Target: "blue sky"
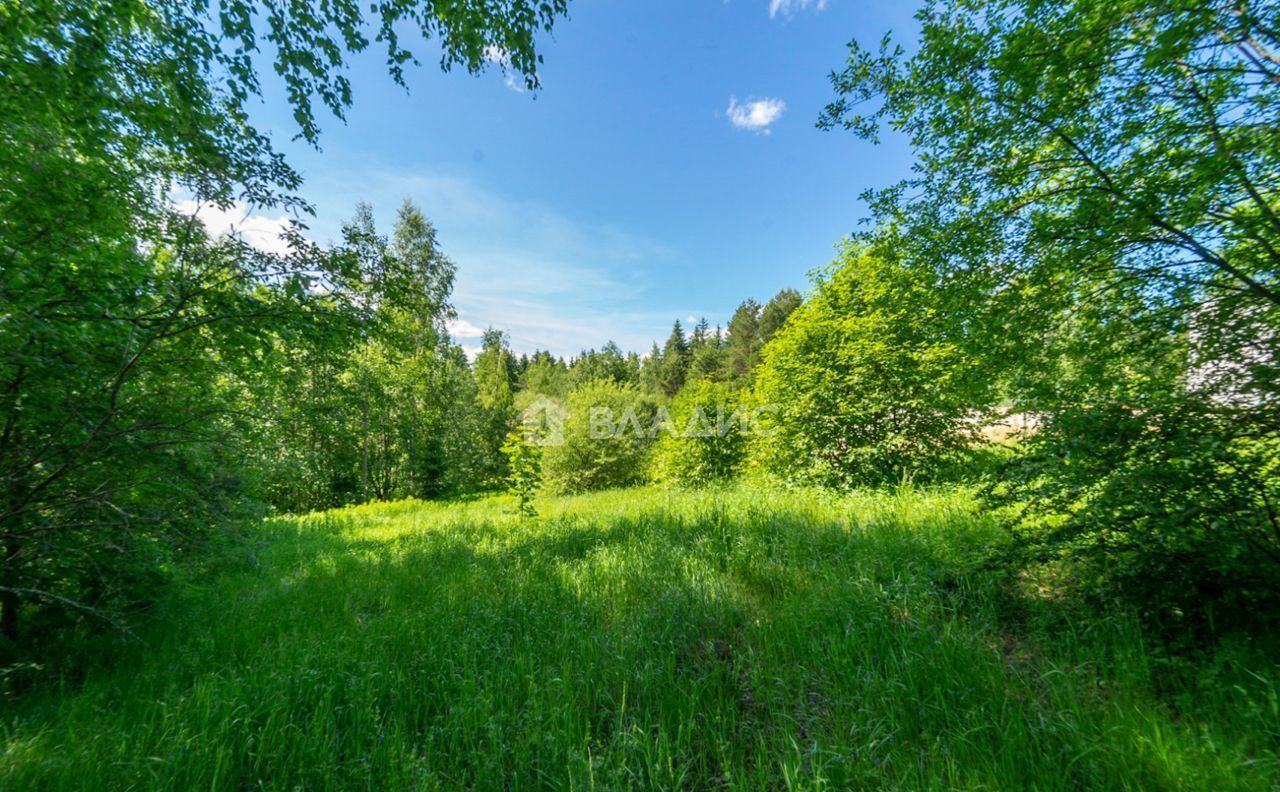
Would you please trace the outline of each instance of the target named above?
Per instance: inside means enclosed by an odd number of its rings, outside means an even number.
[[[867,213],[858,196],[865,188],[889,184],[909,174],[911,153],[900,139],[873,146],[846,133],[817,131],[813,122],[833,95],[826,75],[843,63],[850,38],[874,45],[887,30],[908,42],[914,37],[913,2],[836,0],[576,0],[552,36],[541,37],[543,89],[535,95],[512,87],[497,67],[477,77],[439,71],[429,49],[422,50],[424,67],[410,72],[408,94],[388,78],[377,51],[360,56],[352,64],[355,103],[346,121],[324,120],[320,151],[290,140],[297,130],[281,102],[263,102],[257,119],[306,178],[302,192],[316,207],[309,234],[319,242],[332,240],[358,200],[371,201],[381,225],[388,228],[402,199],[413,198],[438,227],[442,246],[458,265],[455,337],[474,349],[480,329],[491,325],[508,331],[516,352],[545,348],[566,356],[613,339],[625,349],[643,351],[669,333],[672,320],[703,316],[722,324],[746,296],[763,301],[783,287],[807,288],[809,271],[831,260],[834,245]]]

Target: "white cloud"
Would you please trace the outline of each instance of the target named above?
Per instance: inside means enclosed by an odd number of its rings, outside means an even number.
[[[466,320],[459,317],[449,321],[447,324],[447,330],[455,339],[466,338],[482,338],[484,329]]]
[[[820,12],[825,9],[828,0],[770,0],[769,9],[769,15],[771,19],[781,13],[785,17],[790,18],[797,11],[805,10],[811,7]]]
[[[499,45],[491,44],[485,46],[483,53],[485,60],[492,64],[499,66],[503,73],[505,86],[518,93],[525,93],[527,89],[523,80],[511,70],[511,60],[509,52]]]
[[[174,209],[185,214],[194,215],[201,220],[211,236],[232,236],[262,251],[283,256],[288,255],[291,249],[284,235],[291,225],[291,219],[285,215],[273,216],[262,214],[251,214],[249,208],[244,203],[237,203],[228,209],[222,209],[211,203],[202,203],[191,200],[173,202]]]
[[[567,358],[614,340],[624,351],[648,352],[652,343],[667,338],[675,317],[717,316],[717,310],[695,304],[664,304],[654,296],[668,294],[661,272],[690,266],[684,255],[655,239],[639,236],[615,225],[578,222],[542,204],[509,199],[483,189],[470,180],[437,173],[402,174],[367,164],[354,172],[336,168],[316,173],[307,183],[318,213],[308,220],[307,238],[330,245],[341,238],[341,223],[353,214],[355,195],[372,202],[381,231],[389,232],[395,208],[409,196],[436,224],[443,249],[458,266],[453,300],[459,315],[447,324],[448,332],[472,360],[479,351],[484,328],[491,326],[507,332],[516,355],[543,349]],[[226,211],[176,195],[171,202],[177,210],[200,217],[211,234],[233,234],[259,249],[284,255],[289,250],[280,235],[292,222],[287,215],[256,214],[240,203]]]
[[[515,200],[490,192],[468,179],[437,173],[404,174],[369,165],[354,173],[334,169],[319,173],[308,182],[308,192],[317,207],[317,216],[309,224],[317,241],[337,234],[340,221],[351,214],[355,194],[371,202],[381,229],[388,230],[396,207],[409,196],[437,226],[441,247],[458,266],[453,301],[460,316],[449,325],[450,334],[471,354],[478,350],[482,328],[491,326],[509,333],[513,350],[518,354],[544,349],[560,356],[572,356],[612,340],[625,350],[644,351],[668,336],[673,318],[689,315],[717,315],[705,305],[669,303],[662,274],[690,266],[684,256],[658,240],[641,236],[612,224],[584,223],[536,202]]]
[[[749,99],[741,103],[735,97],[731,97],[726,113],[730,121],[735,127],[765,134],[771,133],[769,127],[782,116],[786,108],[785,102],[775,98]]]

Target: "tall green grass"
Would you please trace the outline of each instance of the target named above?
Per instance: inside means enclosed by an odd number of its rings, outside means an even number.
[[[142,644],[93,666],[82,679],[28,693],[4,705],[0,788],[336,789],[713,788],[744,789],[944,788],[1037,789],[1270,788],[1280,773],[1280,673],[1239,649],[1181,667],[1152,650],[1124,618],[1071,616],[1050,597],[1018,602],[984,560],[1008,539],[961,491],[868,493],[774,492],[745,489],[694,493],[635,490],[542,501],[537,519],[521,519],[502,498],[449,506],[411,502],[368,506],[270,522],[218,572],[179,590],[153,614]]]

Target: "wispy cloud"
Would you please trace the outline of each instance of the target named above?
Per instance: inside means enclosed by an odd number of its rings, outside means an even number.
[[[511,60],[509,52],[501,46],[489,44],[483,50],[485,60],[499,67],[503,73],[505,85],[510,89],[518,93],[525,93],[527,89],[525,84],[511,68]]]
[[[660,272],[665,268],[688,265],[681,254],[662,242],[634,234],[614,225],[581,223],[538,203],[511,200],[482,189],[469,180],[441,174],[402,175],[374,167],[351,173],[330,170],[308,182],[318,210],[305,235],[321,244],[339,241],[341,224],[354,212],[353,184],[359,184],[359,197],[372,203],[382,232],[389,232],[394,210],[407,197],[413,200],[436,225],[442,247],[458,266],[453,299],[458,315],[447,323],[447,331],[472,359],[481,350],[478,341],[489,326],[506,331],[517,355],[543,349],[568,358],[612,340],[628,351],[646,352],[654,341],[666,339],[675,316],[716,315],[702,306],[676,303],[659,309],[652,308],[654,295],[663,294]],[[282,255],[290,251],[282,235],[292,222],[288,216],[255,213],[243,203],[226,210],[192,200],[173,200],[174,208],[201,219],[211,235],[231,234],[261,250]]]
[[[318,212],[312,231],[317,240],[336,232],[339,223],[353,211],[354,194],[372,203],[381,228],[388,229],[395,208],[409,196],[437,226],[441,247],[458,266],[453,300],[459,316],[450,326],[451,335],[473,353],[483,328],[491,326],[508,332],[517,354],[544,349],[567,357],[612,340],[626,350],[643,351],[669,334],[673,318],[707,312],[707,306],[657,299],[665,294],[663,273],[689,266],[683,255],[665,243],[612,224],[579,221],[537,202],[515,200],[490,192],[468,179],[437,173],[401,174],[371,166],[356,173],[324,172],[308,183]]]
[[[771,133],[769,127],[782,116],[786,108],[785,102],[775,98],[750,98],[740,103],[735,97],[731,97],[726,113],[730,121],[735,127],[763,134]]]
[[[822,12],[825,8],[828,0],[770,0],[769,9],[769,15],[771,19],[779,15],[789,18],[797,11],[808,10],[811,6],[815,11]]]
[[[249,207],[242,203],[237,203],[228,209],[222,209],[211,203],[203,203],[192,200],[173,201],[174,208],[185,214],[194,215],[203,222],[209,234],[213,236],[232,236],[262,251],[283,256],[290,252],[290,247],[284,235],[291,225],[291,219],[285,215],[275,216],[251,213]]]

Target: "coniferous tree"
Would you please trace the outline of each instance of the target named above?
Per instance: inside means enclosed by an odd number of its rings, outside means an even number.
[[[655,397],[661,393],[661,379],[662,353],[656,342],[654,342],[648,355],[641,361],[639,375],[642,388],[645,393]]]
[[[709,342],[711,333],[709,323],[705,317],[701,317],[697,323],[691,335],[689,344],[691,352],[696,352],[700,347]]]
[[[713,331],[700,326],[702,338],[700,343],[691,345],[690,358],[690,366],[687,379],[691,381],[704,379],[717,381],[725,378],[726,368],[726,352],[725,341],[719,325]]]
[[[506,333],[491,327],[484,332],[482,339],[482,349],[475,361],[474,368],[481,419],[486,465],[486,478],[491,483],[505,475],[505,459],[501,453],[501,447],[515,423],[515,393],[518,381],[515,359],[510,350]]]
[[[760,305],[754,300],[749,298],[742,303],[735,312],[728,325],[727,352],[729,377],[737,378],[745,378],[757,362],[761,344],[759,335]]]
[[[522,391],[543,396],[564,397],[570,388],[568,367],[562,359],[552,356],[549,352],[540,350],[535,352],[521,375],[520,384]]]
[[[664,345],[660,365],[658,371],[658,380],[660,392],[667,396],[674,396],[684,384],[689,364],[689,346],[681,323],[676,319],[671,334]]]
[[[625,362],[628,379],[633,384],[641,385],[642,361],[640,355],[635,352],[627,352]]]
[[[776,294],[760,311],[758,327],[759,337],[761,346],[767,343],[783,325],[794,310],[799,307],[802,302],[802,296],[795,290],[787,287]]]

